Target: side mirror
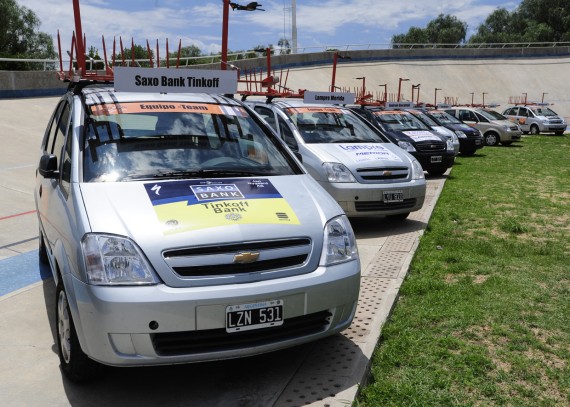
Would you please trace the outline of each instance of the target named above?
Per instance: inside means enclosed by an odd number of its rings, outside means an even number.
[[[45,178],[55,178],[59,176],[59,172],[57,169],[57,156],[50,154],[44,154],[40,159],[39,167],[38,168],[38,172]]]

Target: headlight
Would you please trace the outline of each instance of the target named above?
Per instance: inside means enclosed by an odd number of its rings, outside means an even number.
[[[398,146],[408,152],[415,152],[416,150],[414,146],[410,143],[405,141],[398,141]]]
[[[160,282],[146,259],[138,247],[129,239],[110,235],[86,234],[82,241],[82,248],[85,261],[88,283],[95,285],[154,285]]]
[[[344,164],[338,163],[324,163],[323,166],[326,172],[327,176],[329,182],[346,183],[351,183],[357,182],[352,174]]]
[[[415,180],[423,179],[425,178],[424,173],[424,171],[420,163],[415,159],[413,159],[412,162],[412,179]]]
[[[341,215],[329,221],[325,226],[324,233],[323,248],[320,263],[323,266],[328,266],[349,261],[359,259],[355,236],[349,221],[346,215]]]
[[[459,131],[455,131],[455,135],[456,134],[458,138],[467,138],[467,136],[464,132],[457,130]]]
[[[453,142],[450,138],[446,139],[447,151],[454,151],[454,147]]]

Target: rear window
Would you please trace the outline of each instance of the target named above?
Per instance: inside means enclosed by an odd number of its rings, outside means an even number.
[[[255,176],[287,175],[298,173],[298,169],[285,152],[283,146],[263,128],[240,106],[231,106],[200,103],[159,103],[146,102],[136,103],[107,104],[91,106],[85,125],[83,176],[84,182],[121,181],[166,177],[184,174],[190,178],[194,172],[196,177],[219,176],[225,171],[234,175]]]

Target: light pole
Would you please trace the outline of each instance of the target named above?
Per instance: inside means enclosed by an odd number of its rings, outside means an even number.
[[[381,85],[377,85],[383,87],[384,87],[384,98],[383,100],[385,104],[387,101],[387,84],[383,84]]]
[[[227,70],[226,66],[228,65],[227,57],[228,47],[228,33],[230,0],[223,0],[223,16],[222,39],[221,62],[221,70]],[[254,2],[253,2],[245,6],[242,6],[232,3],[233,8],[238,10],[253,11],[258,10],[265,11],[259,8],[260,5]]]
[[[469,93],[471,94],[471,105],[473,108],[474,102],[474,92]]]
[[[523,94],[525,98],[524,99],[524,103],[526,106],[527,102],[527,93],[525,92],[526,93],[521,93]]]
[[[409,79],[407,78],[399,78],[399,79],[398,96],[397,101],[400,102],[401,96],[401,83],[404,81],[409,81]]]
[[[485,107],[485,96],[487,93],[488,92],[483,92],[482,95],[482,103],[484,109]]]
[[[362,92],[360,97],[363,98],[365,94],[365,83],[366,77],[358,77],[354,79],[362,80]]]
[[[438,90],[443,90],[440,88],[435,88],[434,95],[434,107],[438,106],[437,105],[437,94]]]
[[[542,93],[542,98],[541,103],[544,103],[544,95],[549,94],[545,92]]]
[[[414,90],[416,89],[418,90],[416,98],[416,104],[419,104],[419,92],[421,84],[413,85],[412,83],[412,96],[411,98],[413,103],[414,101]]]

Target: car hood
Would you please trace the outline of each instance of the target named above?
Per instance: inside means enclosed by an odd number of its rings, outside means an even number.
[[[152,181],[148,182],[86,183],[80,185],[84,203],[92,232],[114,234],[131,237],[147,253],[158,253],[165,249],[173,247],[239,242],[251,239],[261,240],[299,236],[309,236],[316,242],[322,241],[322,230],[327,220],[343,213],[337,203],[308,175],[296,175],[261,178],[206,179]]]
[[[456,124],[450,124],[446,125],[447,128],[452,130],[455,131],[462,131],[466,133],[467,134],[473,133],[477,134],[479,132],[475,128],[464,123]]]
[[[514,125],[516,125],[517,124],[510,120],[492,120],[492,123],[498,125],[510,127]]]
[[[397,139],[401,141],[406,141],[415,143],[423,141],[442,141],[441,136],[434,134],[435,130],[434,131],[422,130],[416,130],[396,131],[392,130],[387,132]]]
[[[401,166],[403,165],[410,166],[410,160],[409,155],[403,150],[397,146],[391,143],[323,143],[321,144],[307,144],[306,147],[314,154],[318,157],[321,162],[339,162],[352,169],[366,165],[378,166],[393,165]]]

